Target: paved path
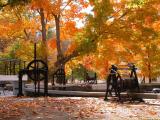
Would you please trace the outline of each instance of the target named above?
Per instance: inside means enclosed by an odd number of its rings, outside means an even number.
[[[5,91],[5,95],[1,89],[0,91],[0,97],[5,97],[14,96],[13,93],[13,91],[11,91],[5,90],[4,93]]]

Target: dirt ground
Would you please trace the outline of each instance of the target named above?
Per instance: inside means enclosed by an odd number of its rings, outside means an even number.
[[[131,103],[127,102],[123,104],[111,101],[107,102],[103,101],[103,98],[91,98],[73,97],[69,98],[69,97],[45,97],[32,98],[24,97],[20,98],[14,97],[0,97],[0,120],[123,120],[121,119],[128,120],[160,120],[160,99],[158,100],[147,100],[146,99],[144,103]]]

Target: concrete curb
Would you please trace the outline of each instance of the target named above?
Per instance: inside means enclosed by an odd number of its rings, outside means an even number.
[[[79,91],[73,91],[57,90],[48,90],[49,97],[50,96],[70,96],[85,97],[103,97],[105,96],[105,92],[95,92]],[[160,99],[160,94],[158,93],[159,94],[155,93],[157,94],[153,93],[128,93],[129,96],[133,96],[141,98],[152,99]],[[34,91],[34,89],[30,88],[25,88],[25,92],[28,93],[33,93]],[[123,96],[127,95],[127,93],[122,93]],[[43,91],[41,88],[40,93],[43,93]]]

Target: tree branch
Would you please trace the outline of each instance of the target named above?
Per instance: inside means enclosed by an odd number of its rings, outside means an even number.
[[[66,63],[73,58],[78,56],[79,55],[77,51],[75,50],[73,53],[67,56],[66,56],[55,62],[55,66],[58,67],[62,64],[64,65]]]
[[[0,8],[2,8],[10,4],[8,3],[4,4],[0,4]]]
[[[28,34],[25,28],[24,31],[24,32],[27,39],[29,39],[29,35],[30,37],[29,32]]]
[[[63,12],[66,7],[73,1],[71,0],[69,0],[67,4],[62,8],[61,12]]]

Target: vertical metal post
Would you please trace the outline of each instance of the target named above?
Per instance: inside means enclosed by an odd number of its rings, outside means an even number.
[[[19,92],[17,96],[20,97],[18,96],[23,96],[22,87],[22,82],[23,72],[21,71],[19,71],[19,77],[18,75],[19,79]]]
[[[40,75],[39,77],[40,73],[39,71],[40,70],[36,70],[37,77],[38,87],[38,95],[40,95]],[[39,64],[37,62],[37,69],[39,68]]]
[[[95,84],[97,84],[97,74],[95,72]]]
[[[35,95],[37,91],[36,92],[37,85],[36,87],[37,81],[37,67],[36,62],[34,62],[34,66],[35,70],[33,71],[34,73],[35,82],[34,80],[35,90]],[[37,45],[36,47],[36,42],[34,42],[34,59],[35,61],[37,56],[36,53],[36,49]]]
[[[48,96],[48,72],[47,71],[49,70],[47,70],[43,72],[45,72],[45,74],[44,87],[44,96]]]
[[[19,72],[21,68],[21,60],[19,60],[19,69],[18,67],[19,71],[18,69]]]
[[[7,66],[5,61],[4,65],[5,63],[5,75],[7,75]]]
[[[37,46],[35,41],[34,46],[34,59],[35,61],[37,56],[36,52]]]
[[[11,76],[12,72],[12,63],[13,62],[9,61],[9,73]]]
[[[22,69],[25,69],[26,65],[26,61],[22,61],[24,62],[23,66],[24,68]]]
[[[6,62],[6,66],[7,74],[5,75],[9,75],[9,66],[8,68],[9,64],[8,66],[8,61]]]
[[[15,66],[15,62],[17,61],[13,61],[13,72],[14,76],[16,73]]]
[[[138,79],[136,72],[135,64],[134,66],[133,64],[132,69],[131,75],[133,76],[133,73],[135,78],[137,89],[138,87],[138,93],[140,90]]]

